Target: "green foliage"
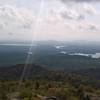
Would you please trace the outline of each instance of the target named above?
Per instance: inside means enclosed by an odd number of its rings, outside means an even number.
[[[36,90],[39,89],[40,86],[38,81],[35,82],[35,87],[34,87]]]
[[[0,100],[7,100],[9,96],[8,96],[9,94],[11,98],[12,97],[15,95],[13,94],[14,92],[16,97],[16,95],[23,100],[42,100],[38,97],[37,96],[38,94],[42,96],[55,96],[61,99],[62,100],[90,100],[90,96],[87,94],[90,93],[97,95],[100,95],[100,88],[93,85],[87,82],[87,79],[81,76],[74,76],[74,74],[70,74],[68,77],[67,75],[64,79],[66,80],[57,80],[55,77],[55,80],[43,79],[42,78],[37,80],[33,79],[35,80],[30,79],[24,80],[20,87],[20,91],[18,91],[18,81],[16,80],[10,80],[0,81]],[[50,77],[53,77],[54,73],[55,72],[53,72]],[[58,73],[56,73],[54,74],[58,75]],[[19,95],[16,94],[17,91]],[[63,74],[60,75],[63,76]],[[89,82],[89,79],[88,80]]]
[[[5,86],[5,84],[1,83],[0,84],[0,100],[7,100],[7,94]]]

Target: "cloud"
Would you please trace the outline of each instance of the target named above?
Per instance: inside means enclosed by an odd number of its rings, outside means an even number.
[[[100,0],[60,0],[65,3],[68,2],[100,2]]]
[[[62,2],[65,6],[67,10],[68,11],[63,12],[65,11],[62,11],[61,15],[62,13],[62,18],[68,19],[67,18],[69,19],[78,21],[87,19],[87,18],[91,17],[91,18],[95,16],[96,18],[99,14],[100,15],[99,11],[97,10],[95,6],[97,6],[93,3],[91,2],[95,2],[98,1],[99,3],[100,0],[61,0]],[[78,2],[80,3],[75,3]],[[72,1],[74,2],[71,2]]]
[[[74,36],[77,37],[83,30],[83,33],[87,32],[88,33],[94,32],[98,32],[99,29],[98,24],[95,20],[97,14],[97,10],[99,10],[95,8],[96,5],[91,4],[93,3],[85,3],[87,2],[81,3],[66,3],[64,4],[60,2],[58,2],[54,4],[53,0],[51,2],[45,3],[45,7],[42,14],[40,14],[39,22],[39,26],[35,27],[37,20],[36,19],[38,15],[38,5],[36,9],[34,8],[30,8],[30,10],[27,6],[25,7],[24,5],[24,8],[15,6],[9,5],[0,6],[0,33],[2,33],[1,39],[4,35],[4,39],[6,36],[8,39],[8,34],[12,39],[15,38],[23,38],[27,39],[28,37],[30,40],[33,35],[33,32],[37,38],[39,35],[40,40],[42,36],[42,38],[50,38],[52,39],[57,37],[57,35],[60,40],[61,36],[63,38],[67,37],[70,38],[70,37],[74,38]],[[34,33],[33,29],[34,30],[34,28],[37,28]],[[92,21],[95,24],[90,23],[88,23]],[[85,24],[85,21],[89,21],[87,22]],[[52,3],[52,4],[49,3],[53,2]],[[35,2],[33,5],[34,6]],[[93,17],[94,19],[91,18]],[[74,34],[75,33],[77,34]]]
[[[11,36],[14,34],[10,32],[11,33],[7,33]]]
[[[85,19],[85,16],[83,14],[79,13],[75,10],[74,9],[66,8],[66,9],[61,11],[60,14],[62,18],[72,20],[80,20],[83,19],[81,20]]]
[[[31,16],[31,14],[27,9],[21,8],[17,8],[12,6],[6,5],[4,6],[0,6],[0,28],[3,29],[8,29],[13,28],[11,29],[16,28],[22,28],[27,29],[31,27],[33,22],[33,18],[34,19],[32,14]]]
[[[63,6],[57,9],[53,9],[52,11],[53,13],[51,14],[56,16],[55,17],[59,20],[76,20],[74,21],[80,20],[84,20],[85,18],[85,17],[82,13],[78,12],[77,11],[75,8],[71,8],[66,6],[65,7]]]
[[[89,19],[93,17],[98,17],[96,16],[100,15],[98,9],[96,9],[96,5],[94,5],[91,3],[83,2],[85,3],[64,3],[64,6],[61,2],[62,6],[62,7],[57,8],[59,9],[54,10],[55,14],[60,16],[63,20],[67,20],[68,22],[68,20],[80,22],[81,20],[85,20]]]
[[[79,29],[86,31],[98,31],[99,29],[100,28],[96,25],[92,23],[86,22],[84,22],[79,25]]]
[[[85,3],[82,5],[83,7],[84,14],[85,13],[92,15],[98,15],[98,13],[99,13],[93,5],[86,3]]]

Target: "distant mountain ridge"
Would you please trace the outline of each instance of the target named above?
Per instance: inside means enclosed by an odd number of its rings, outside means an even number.
[[[73,76],[73,74],[77,76],[78,75],[86,76],[91,78],[92,79],[96,80],[100,80],[100,68],[92,68],[84,69],[83,71],[83,69],[72,71],[74,70],[67,71],[69,70],[51,70],[47,69],[47,66],[46,68],[43,66],[38,65],[34,64],[28,64],[25,70],[24,71],[24,77],[28,79],[30,78],[33,79],[43,79],[41,78],[46,79],[52,79],[50,80],[54,79],[58,79],[58,80],[60,79],[61,80],[66,78],[67,76],[72,74]],[[0,67],[0,80],[7,80],[5,79],[9,80],[12,79],[10,80],[14,79],[19,80],[23,72],[23,71],[25,64],[17,64],[17,65],[6,67]]]
[[[24,70],[24,75],[26,75],[23,77],[28,78],[30,78],[41,77],[39,76],[43,77],[41,75],[48,72],[47,71],[45,68],[38,66],[40,65],[32,64],[28,64],[25,69],[25,71],[24,68],[25,64],[16,64],[18,65],[7,67],[0,67],[0,79],[20,79],[21,76],[23,72]]]

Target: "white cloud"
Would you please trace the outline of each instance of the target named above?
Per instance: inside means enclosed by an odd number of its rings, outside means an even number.
[[[80,12],[79,14],[76,10],[66,7],[63,11],[63,8],[60,12],[60,13],[62,17],[62,18],[70,20],[80,20],[85,18],[85,16],[83,16]]]
[[[90,32],[98,31],[99,30],[99,26],[92,23],[87,22],[83,22],[79,25],[79,29],[83,30],[84,31],[92,31]]]
[[[85,2],[100,2],[100,0],[60,0],[65,3],[70,2],[78,2],[80,3]]]
[[[84,3],[83,6],[83,10],[84,12],[82,13],[86,13],[92,15],[98,15],[99,12],[98,12],[92,4]]]
[[[18,28],[22,27],[20,28],[26,28],[24,29],[29,28],[30,28],[33,22],[33,20],[34,18],[28,10],[23,8],[18,8],[11,6],[8,5],[4,6],[0,6],[0,28],[1,28],[6,30],[7,29],[13,28],[11,29],[16,28],[14,29]]]
[[[85,2],[79,3],[72,2],[68,3],[63,3],[59,0],[53,0],[47,1],[49,0],[43,0],[45,1],[44,5],[43,12],[41,11],[42,14],[39,15],[39,25],[35,26],[37,21],[39,10],[40,1],[32,0],[35,2],[39,2],[37,3],[33,3],[31,7],[23,2],[23,6],[20,5],[20,7],[12,5],[0,5],[0,33],[2,33],[1,39],[2,37],[7,38],[11,36],[15,38],[19,38],[24,39],[22,38],[29,39],[30,41],[31,37],[32,39],[33,33],[40,39],[58,39],[56,38],[60,39],[61,37],[66,39],[73,38],[84,38],[80,36],[82,35],[81,34],[86,32],[87,33],[95,32],[94,35],[99,29],[99,25],[97,24],[100,24],[98,20],[98,23],[96,18],[98,15],[98,8],[92,3]],[[33,28],[38,28],[36,29],[35,29],[35,33]],[[31,6],[31,2],[29,0],[29,2]],[[14,33],[15,33],[13,36],[11,35]],[[82,29],[83,31],[81,31]],[[83,32],[84,30],[85,32]],[[8,34],[5,34],[6,33]],[[20,34],[21,33],[23,34]]]
[[[76,21],[81,19],[82,20],[86,19],[89,15],[91,17],[100,15],[98,10],[96,9],[95,4],[94,4],[90,2],[91,3],[87,2],[83,2],[82,1],[80,0],[74,0],[72,1],[82,2],[81,3],[71,2],[67,2],[70,0],[61,0],[63,1],[62,5],[63,3],[64,9],[60,10],[60,15],[61,13],[62,18],[73,20],[77,20]],[[91,0],[84,0],[87,1],[93,1]]]

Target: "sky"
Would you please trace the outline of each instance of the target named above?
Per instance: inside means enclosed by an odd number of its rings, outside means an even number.
[[[49,40],[68,41],[80,40],[95,41],[100,41],[100,0],[0,0],[0,40],[3,41],[8,41],[6,40],[13,41],[22,41],[41,40]]]

